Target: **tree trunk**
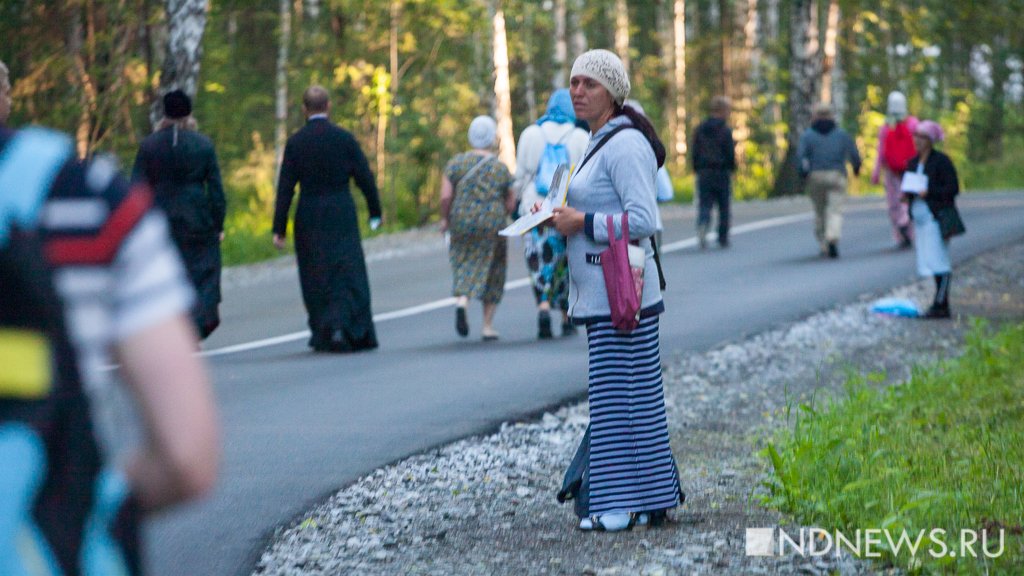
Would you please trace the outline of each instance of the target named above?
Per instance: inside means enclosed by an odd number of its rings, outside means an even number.
[[[672,138],[676,164],[680,167],[685,166],[687,151],[686,79],[686,35],[685,0],[673,0],[673,42],[674,70],[672,88],[675,122]]]
[[[730,0],[719,0],[719,19],[721,58],[720,85],[721,94],[730,98],[734,98],[732,76],[733,72],[732,49],[733,27],[733,12]]]
[[[516,156],[511,111],[511,103],[508,53],[504,13],[501,4],[501,0],[491,0],[491,5],[493,12],[493,56],[495,80],[494,88],[495,100],[495,110],[497,122],[498,152],[499,159],[514,173],[516,166]]]
[[[985,134],[986,145],[982,147],[986,153],[983,160],[994,160],[1001,159],[1003,155],[1003,141],[1005,130],[1004,106],[1006,98],[1005,85],[1009,79],[1010,71],[1007,62],[1010,53],[1007,39],[1001,35],[993,38],[991,63],[992,73],[992,86],[990,94]]]
[[[816,8],[816,0],[794,0],[791,7],[792,11],[790,18],[790,48],[791,52],[789,106],[789,133],[787,150],[784,163],[778,174],[772,194],[778,196],[800,193],[801,187],[798,176],[796,152],[800,136],[811,124],[811,107],[820,91],[819,78],[820,68],[818,54],[817,32],[814,27]]]
[[[534,29],[533,8],[528,4],[523,6],[524,14],[524,52],[526,56],[525,61],[524,79],[525,87],[525,96],[530,122],[534,122],[538,119],[536,85],[536,72],[533,55],[534,53]]]
[[[555,0],[553,17],[555,32],[553,57],[554,73],[552,81],[552,91],[567,87],[568,75],[569,71],[567,61],[567,57],[568,47],[566,29],[566,0]]]
[[[89,72],[86,60],[85,47],[85,27],[82,20],[82,6],[72,6],[67,39],[67,50],[72,65],[69,74],[72,85],[77,85],[79,89],[79,112],[77,126],[75,133],[76,151],[80,158],[85,158],[90,152],[90,143],[95,109],[98,95],[94,80]]]
[[[167,22],[167,42],[160,80],[160,88],[150,110],[150,121],[155,129],[162,118],[162,96],[173,89],[181,89],[193,99],[197,93],[202,51],[202,39],[206,23],[207,0],[165,0],[165,6]]]
[[[745,160],[744,150],[746,143],[751,138],[751,118],[753,111],[753,101],[755,90],[760,85],[760,58],[758,36],[758,0],[747,0],[746,9],[742,11],[742,26],[744,41],[740,55],[736,60],[742,79],[739,83],[734,108],[736,151],[737,160],[742,164]]]
[[[615,31],[614,38],[615,50],[622,61],[626,72],[629,73],[630,69],[629,47],[630,49],[629,18],[628,8],[626,0],[615,0]]]
[[[660,96],[666,104],[663,108],[664,120],[666,124],[669,137],[673,137],[675,133],[675,112],[672,105],[674,100],[673,93],[674,89],[672,79],[674,72],[673,55],[674,57],[673,33],[667,13],[672,0],[656,0],[656,37],[658,42],[661,67],[660,71],[661,77],[668,79],[665,90]],[[668,162],[674,162],[674,152],[670,141],[666,149],[669,155]]]
[[[821,78],[821,102],[834,103],[834,80],[833,73],[835,68],[837,53],[837,39],[840,16],[840,9],[837,0],[830,0],[825,40],[823,47],[823,54]]]
[[[403,4],[402,0],[392,0],[390,5],[391,15],[389,43],[390,59],[390,101],[387,108],[387,120],[390,124],[390,136],[393,149],[398,140],[398,126],[397,117],[394,113],[394,108],[397,104],[400,77],[399,66],[399,38]],[[388,175],[391,214],[393,218],[397,218],[398,210],[397,171],[393,162],[392,167]],[[377,176],[379,180],[384,178],[384,162],[379,159]],[[381,145],[381,158],[387,155],[386,147]]]
[[[291,7],[288,0],[279,0],[279,17],[280,27],[278,39],[278,54],[276,66],[275,130],[274,148],[276,169],[274,175],[279,175],[280,167],[287,138],[288,101],[288,67],[289,49],[291,41]]]
[[[584,0],[572,0],[571,11],[569,17],[569,27],[572,31],[571,49],[570,56],[570,67],[575,58],[588,50],[588,42],[582,24],[582,16],[584,9]]]

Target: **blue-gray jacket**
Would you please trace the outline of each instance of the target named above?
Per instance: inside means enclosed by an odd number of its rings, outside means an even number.
[[[859,173],[861,165],[861,158],[854,142],[846,132],[836,126],[835,121],[822,119],[816,121],[801,136],[798,147],[799,170],[802,176],[814,171],[838,171],[846,173],[845,162],[850,161],[855,175]]]
[[[567,238],[567,253],[570,277],[569,314],[577,324],[611,319],[602,269],[597,256],[608,247],[609,233],[606,223],[606,215],[613,215],[616,234],[621,234],[621,215],[625,210],[629,215],[630,238],[641,239],[640,245],[646,250],[645,283],[642,300],[642,316],[656,315],[664,310],[650,238],[656,231],[656,186],[657,162],[650,144],[638,130],[626,129],[617,133],[581,168],[572,175],[568,192],[568,205],[586,214],[586,229]],[[626,116],[616,116],[592,136],[584,159],[604,136],[620,125],[633,125]]]

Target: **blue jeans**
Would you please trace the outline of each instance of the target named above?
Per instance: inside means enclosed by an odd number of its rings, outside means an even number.
[[[698,171],[697,180],[699,199],[698,222],[699,227],[710,225],[712,205],[718,204],[718,234],[719,242],[727,241],[730,225],[731,180],[730,171],[718,169],[707,169]]]

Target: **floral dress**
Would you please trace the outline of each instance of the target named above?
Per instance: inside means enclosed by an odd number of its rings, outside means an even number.
[[[453,157],[444,169],[455,190],[449,220],[450,243],[449,258],[453,272],[453,295],[473,297],[487,303],[499,303],[503,295],[507,262],[507,240],[497,234],[505,226],[507,218],[505,203],[507,191],[512,182],[512,174],[496,157],[467,152]],[[482,164],[473,171],[478,162]]]

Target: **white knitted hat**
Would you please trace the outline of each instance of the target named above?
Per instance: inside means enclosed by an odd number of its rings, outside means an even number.
[[[471,146],[477,149],[487,149],[493,145],[496,137],[497,126],[495,120],[489,116],[480,115],[472,120],[468,132],[468,139]]]
[[[610,51],[602,49],[593,49],[582,54],[575,60],[569,77],[582,75],[592,78],[604,86],[609,92],[617,103],[621,106],[629,94],[631,87],[629,79],[623,64],[619,57]]]
[[[907,99],[900,91],[893,91],[888,95],[887,102],[887,115],[895,117],[899,119],[905,118],[908,114]]]

